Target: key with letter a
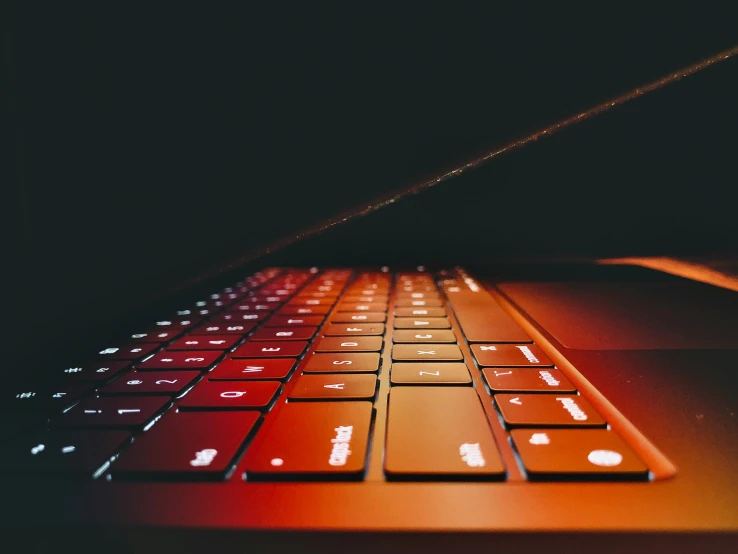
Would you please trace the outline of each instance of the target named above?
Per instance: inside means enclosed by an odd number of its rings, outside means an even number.
[[[330,374],[326,375],[303,375],[298,378],[289,395],[290,400],[372,400],[375,394],[377,380],[375,376],[370,374],[355,374],[335,375]]]

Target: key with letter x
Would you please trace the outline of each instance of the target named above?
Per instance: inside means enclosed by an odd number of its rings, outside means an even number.
[[[463,360],[463,356],[458,346],[453,344],[394,344],[392,352],[392,359],[398,361],[459,361]]]

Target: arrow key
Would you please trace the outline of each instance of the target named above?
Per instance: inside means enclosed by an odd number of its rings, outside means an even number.
[[[350,400],[373,399],[375,394],[377,380],[374,375],[366,374],[342,374],[340,375],[304,375],[300,376],[289,394],[289,400]]]

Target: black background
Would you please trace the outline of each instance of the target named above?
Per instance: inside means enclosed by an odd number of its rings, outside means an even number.
[[[553,3],[478,4],[424,2],[355,6],[348,3],[116,3],[25,2],[5,7],[3,44],[9,162],[4,166],[5,275],[11,278],[5,319],[13,322],[8,342],[20,347],[55,333],[57,343],[88,333],[106,319],[137,307],[202,271],[395,189],[729,47],[736,42],[734,19],[729,12],[669,5],[667,9],[611,5],[572,10]],[[735,64],[679,88],[678,101],[645,100],[605,126],[590,122],[582,130],[534,147],[418,196],[287,252],[273,261],[320,259],[351,261],[357,245],[382,237],[364,259],[462,258],[460,262],[505,256],[619,254],[727,246],[725,232],[736,232],[725,201],[727,158],[733,147]],[[683,193],[673,196],[673,179],[654,179],[665,163],[687,153],[726,163],[696,184],[700,163],[694,160],[685,173],[670,165]],[[626,192],[671,199],[658,217],[616,191],[628,176]],[[630,158],[613,154],[634,143],[633,135],[644,145],[672,137],[653,157],[636,145]],[[409,220],[433,225],[432,239],[419,243]],[[523,194],[532,209],[523,217],[510,207]],[[482,192],[499,203],[488,212],[474,199]],[[695,114],[685,126],[662,130],[685,114]],[[676,135],[710,147],[686,149]],[[469,223],[490,219],[488,235]],[[695,202],[689,197],[707,194],[716,202]],[[584,159],[571,143],[589,149]],[[602,164],[621,173],[597,171]]]

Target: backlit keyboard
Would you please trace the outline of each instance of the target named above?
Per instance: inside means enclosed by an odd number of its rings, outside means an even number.
[[[648,480],[649,470],[639,456],[608,424],[608,418],[573,383],[572,373],[557,367],[547,352],[529,336],[493,296],[462,271],[394,273],[385,271],[267,269],[136,330],[116,344],[101,345],[96,356],[75,366],[60,367],[49,386],[28,386],[7,391],[1,408],[6,420],[30,430],[2,445],[1,472],[100,478],[114,482],[126,480],[209,480],[239,482],[266,480],[367,480],[371,452],[381,460],[380,480],[507,480],[512,466],[529,480],[604,479]]]

